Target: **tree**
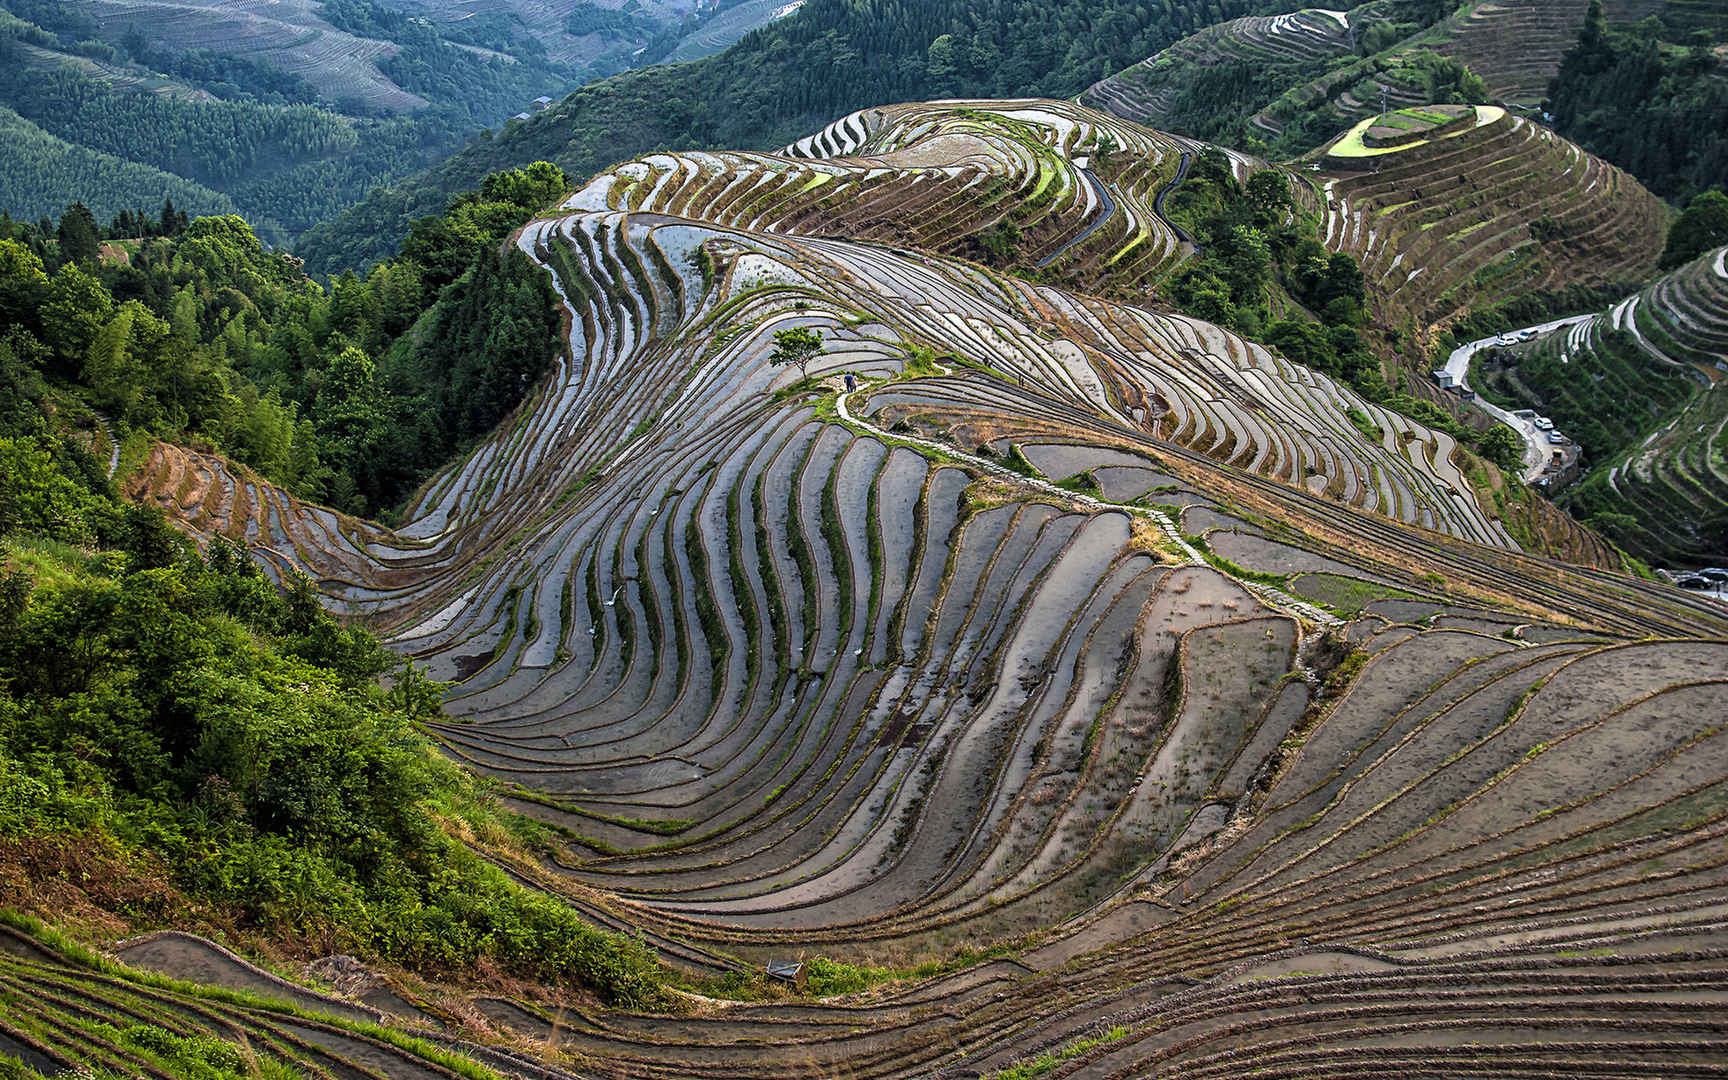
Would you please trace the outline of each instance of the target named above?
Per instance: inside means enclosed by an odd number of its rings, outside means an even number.
[[[1679,266],[1714,248],[1728,243],[1728,196],[1720,190],[1710,190],[1695,196],[1670,227],[1662,260],[1662,267],[1669,268]]]
[[[1108,131],[1098,129],[1094,138],[1094,153],[1099,165],[1107,165],[1112,155],[1118,148],[1116,141]]]
[[[1333,252],[1328,259],[1324,279],[1327,298],[1347,297],[1361,301],[1365,295],[1365,278],[1357,261],[1346,252]]]
[[[1291,199],[1288,181],[1282,173],[1269,169],[1257,171],[1249,177],[1246,187],[1248,200],[1253,209],[1257,221],[1264,224],[1274,224],[1282,220],[1289,208]]]
[[[491,174],[483,180],[481,192],[485,200],[509,202],[527,210],[539,211],[567,192],[571,186],[568,176],[554,164],[541,160],[522,168]]]
[[[1310,368],[1334,375],[1339,371],[1336,352],[1324,329],[1317,323],[1285,319],[1273,324],[1266,335],[1267,342],[1275,346],[1289,359]]]
[[[1483,435],[1477,447],[1482,456],[1516,478],[1522,470],[1525,442],[1511,428],[1499,424]]]
[[[151,388],[148,346],[167,335],[167,327],[138,301],[127,301],[94,336],[87,350],[83,370],[84,381],[94,392],[99,403],[130,422],[141,419],[142,407]]]
[[[809,379],[808,363],[823,352],[823,340],[820,333],[804,326],[774,331],[775,346],[769,358],[771,364],[777,367],[789,365],[797,366],[804,381]]]
[[[57,469],[51,455],[40,441],[27,439],[0,439],[0,536],[17,532],[34,533],[65,541],[78,542],[90,540],[90,530],[86,520],[89,500],[81,489]]]
[[[114,315],[113,297],[101,282],[74,264],[68,263],[60,268],[51,281],[40,311],[46,341],[55,351],[66,375],[72,376],[79,372],[91,344],[99,331]]]
[[[66,209],[58,227],[57,233],[62,261],[69,263],[94,262],[100,254],[100,239],[98,227],[93,213],[82,203],[74,203]]]
[[[25,245],[14,240],[0,239],[0,321],[10,325],[34,324],[39,306],[49,283],[40,258]]]
[[[1191,169],[1193,179],[1229,185],[1234,183],[1234,172],[1229,158],[1217,146],[1207,146],[1194,158]]]
[[[320,431],[351,463],[376,438],[385,420],[382,397],[377,382],[374,362],[362,349],[351,346],[346,348],[331,361],[317,398],[315,413]]]

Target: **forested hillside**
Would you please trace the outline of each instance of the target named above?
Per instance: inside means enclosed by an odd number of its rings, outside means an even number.
[[[531,120],[479,138],[438,167],[369,197],[363,204],[308,233],[297,247],[313,273],[326,274],[373,261],[390,251],[412,219],[439,212],[454,193],[466,190],[489,172],[537,159],[550,160],[577,177],[650,149],[716,147],[768,149],[814,129],[845,112],[866,105],[955,96],[1074,96],[1091,83],[1210,23],[1260,6],[1248,0],[1187,3],[1176,0],[1061,0],[1051,3],[1010,0],[910,2],[906,0],[808,0],[795,15],[751,33],[727,52],[689,64],[644,68],[586,86]]]
[[[456,450],[493,428],[536,382],[558,349],[556,298],[544,275],[499,241],[567,189],[563,174],[544,163],[491,177],[442,216],[418,222],[401,255],[373,268],[364,279],[344,274],[326,290],[305,277],[296,261],[266,249],[239,216],[206,217],[189,223],[169,206],[158,218],[127,213],[103,230],[86,207],[72,206],[52,233],[0,218],[0,367],[21,386],[38,377],[80,386],[123,430],[189,440],[216,448],[298,494],[356,513],[385,513]]]
[[[1604,20],[1600,0],[1592,0],[1586,26],[1575,48],[1568,53],[1548,92],[1556,130],[1638,176],[1652,190],[1677,201],[1728,182],[1728,67],[1721,53],[1725,26],[1723,21],[1694,26],[1684,15],[1691,9],[1682,8],[1666,23],[1654,16],[1628,29],[1611,28]]]
[[[53,214],[70,201],[82,201],[103,217],[168,196],[201,212],[240,211],[265,240],[280,244],[359,200],[374,186],[425,167],[473,133],[528,107],[534,96],[559,93],[575,81],[574,72],[528,49],[522,59],[469,42],[476,32],[448,32],[375,3],[350,0],[323,6],[326,18],[380,37],[391,53],[376,62],[397,96],[369,97],[359,82],[311,82],[297,74],[258,62],[257,42],[196,34],[197,27],[135,19],[100,20],[101,6],[6,0],[0,4],[0,104],[19,115],[0,127],[0,156],[17,165],[0,173],[0,208],[25,220]],[[479,37],[494,46],[528,46],[507,34]],[[90,167],[90,154],[109,155],[99,168]],[[327,65],[346,63],[337,49]],[[308,60],[310,75],[328,70]]]
[[[116,927],[198,929],[308,957],[334,946],[435,977],[469,978],[479,967],[591,991],[619,1005],[647,1006],[664,1000],[653,953],[627,939],[597,931],[556,900],[524,888],[461,842],[482,846],[492,858],[522,856],[542,839],[533,825],[501,813],[488,788],[438,754],[420,726],[440,716],[441,687],[385,650],[369,632],[342,626],[322,608],[309,580],[298,576],[281,588],[239,548],[217,539],[202,554],[153,507],[124,502],[97,456],[79,386],[33,368],[0,345],[6,378],[0,384],[0,880],[8,906],[53,918]],[[0,1071],[15,1077],[17,1045],[0,1042]],[[15,244],[0,240],[0,258],[16,266]],[[17,1001],[4,997],[9,1022]]]
[[[53,214],[66,204],[67,192],[88,192],[90,209],[106,218],[133,207],[154,205],[164,197],[197,214],[233,213],[235,205],[227,195],[145,164],[126,160],[55,137],[4,106],[0,107],[0,155],[6,166],[0,173],[0,211],[31,219]]]

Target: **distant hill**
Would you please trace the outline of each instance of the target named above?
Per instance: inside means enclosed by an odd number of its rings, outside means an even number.
[[[432,162],[472,132],[531,105],[534,96],[559,93],[575,79],[571,71],[535,52],[533,39],[505,37],[492,43],[525,48],[520,57],[448,37],[431,25],[401,20],[399,10],[353,0],[314,5],[307,0],[267,5],[221,2],[202,5],[114,0],[0,0],[0,103],[42,132],[67,143],[171,175],[227,197],[224,206],[188,197],[188,205],[242,210],[265,238],[280,243],[356,201],[374,186]],[[48,178],[58,194],[0,205],[14,214],[38,214],[81,200],[91,206],[115,206],[122,194],[96,173],[65,170]],[[127,209],[158,207],[172,185],[164,185]]]
[[[164,173],[227,197],[215,203],[165,181],[129,205],[137,171],[115,171],[112,185],[90,168],[44,171],[55,158],[34,153],[31,182],[47,181],[39,197],[22,191],[20,175],[0,208],[24,217],[57,212],[73,201],[115,209],[154,208],[168,195],[200,209],[241,209],[263,237],[281,244],[362,199],[372,188],[432,164],[476,132],[539,109],[536,99],[557,97],[584,81],[677,51],[685,59],[717,50],[781,10],[755,1],[693,13],[668,3],[635,4],[627,17],[591,4],[502,2],[477,13],[469,4],[396,0],[66,0],[0,0],[0,105],[20,114],[8,132],[31,126],[63,142]]]
[[[1154,9],[1128,0],[1060,0],[1050,3],[1010,0],[858,3],[853,0],[808,0],[796,13],[748,35],[725,52],[690,64],[633,71],[583,87],[545,112],[480,137],[437,167],[392,186],[303,237],[297,249],[313,272],[328,273],[372,262],[392,249],[413,218],[439,212],[451,195],[470,188],[489,172],[539,159],[554,161],[572,175],[587,175],[613,162],[656,148],[720,147],[765,149],[788,142],[858,107],[928,98],[1039,95],[1071,98],[1100,77],[1153,53],[1221,16],[1241,15],[1255,6],[1244,0],[1175,4]]]

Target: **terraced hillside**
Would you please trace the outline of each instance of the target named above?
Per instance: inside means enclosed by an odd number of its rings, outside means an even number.
[[[375,108],[408,111],[426,107],[427,99],[401,88],[378,69],[377,62],[400,51],[395,44],[345,33],[321,19],[314,0],[215,0],[176,2],[170,0],[78,0],[104,30],[116,38],[136,26],[152,40],[177,49],[207,49],[238,54],[306,79],[328,100],[355,99]]]
[[[1363,134],[1378,121],[1371,116],[1326,147],[1320,177],[1324,206],[1323,237],[1328,247],[1356,254],[1381,307],[1382,321],[1391,326],[1410,316],[1423,326],[1443,323],[1470,306],[1485,306],[1508,296],[1577,285],[1604,286],[1646,281],[1654,272],[1671,211],[1629,175],[1535,124],[1493,106],[1480,106],[1473,124],[1448,124],[1422,138],[1379,147],[1363,145]],[[1420,121],[1423,109],[1395,111],[1390,119]]]
[[[80,1070],[104,1070],[123,1075],[264,1075],[410,1077],[419,1080],[494,1080],[504,1074],[544,1080],[574,1080],[573,1074],[506,1051],[441,1040],[411,1004],[385,990],[368,996],[385,1007],[309,990],[257,968],[215,944],[185,934],[159,933],[120,943],[115,950],[122,962],[90,953],[38,928],[8,923],[0,925],[0,1054],[48,1076]],[[205,985],[163,977],[163,970],[196,971]]]
[[[1199,137],[1241,141],[1258,139],[1280,152],[1299,154],[1334,131],[1390,107],[1469,101],[1533,107],[1543,101],[1564,55],[1578,40],[1588,8],[1587,0],[1478,0],[1449,11],[1382,0],[1341,12],[1308,8],[1281,15],[1247,17],[1218,23],[1090,87],[1081,100],[1131,119]],[[1688,14],[1681,5],[1641,0],[1609,0],[1604,11],[1611,23],[1628,25],[1660,11],[1672,26],[1713,24]],[[1446,70],[1442,58],[1463,65],[1463,71]]]
[[[855,115],[777,155],[656,154],[605,173],[518,238],[566,298],[570,354],[528,404],[472,456],[430,483],[394,531],[301,504],[220,458],[163,445],[130,484],[197,533],[234,536],[273,568],[305,567],[333,606],[371,620],[455,689],[438,734],[452,755],[504,785],[513,806],[563,828],[564,846],[525,877],[609,925],[640,927],[668,963],[705,976],[800,956],[937,969],[858,999],[697,1005],[689,1016],[547,1015],[527,1004],[476,1003],[518,1038],[595,1076],[985,1075],[1041,1053],[1064,1075],[1382,1074],[1389,1060],[1459,1075],[1550,1075],[1588,1063],[1622,1075],[1708,1075],[1728,1015],[1720,912],[1728,758],[1710,721],[1728,700],[1728,610],[1678,591],[1605,571],[1525,557],[1469,493],[1449,440],[1211,325],[1019,280],[942,254],[994,227],[1014,204],[965,212],[965,192],[1022,191],[1026,255],[1084,252],[1085,265],[1173,258],[1143,195],[1179,147],[1113,127],[1121,173],[1079,164],[1101,125],[1075,105],[949,103]],[[819,330],[811,382],[772,361],[776,331]]]
[[[1443,25],[1441,40],[1434,46],[1440,53],[1460,59],[1483,80],[1494,101],[1534,105],[1542,101],[1565,53],[1573,46],[1584,24],[1588,0],[1483,0],[1458,13]]]
[[[1532,106],[1542,102],[1566,52],[1577,42],[1589,7],[1589,0],[1484,0],[1463,7],[1425,36],[1434,50],[1462,61],[1483,80],[1494,101]],[[1721,27],[1727,15],[1719,4],[1684,0],[1603,0],[1604,15],[1611,23],[1629,25],[1656,14],[1682,37],[1690,27]]]
[[[674,214],[766,232],[838,236],[918,248],[1114,295],[1143,296],[1194,250],[1158,210],[1159,195],[1174,187],[1200,143],[1169,136],[1066,101],[952,101],[938,105],[906,104],[859,110],[771,155],[730,152],[658,153],[616,165],[589,184],[570,207]],[[1264,163],[1243,154],[1227,152],[1240,179]]]
[[[1344,12],[1317,8],[1270,16],[1248,16],[1216,24],[1182,40],[1153,57],[1093,84],[1080,98],[1083,103],[1147,125],[1165,125],[1178,101],[1209,73],[1205,70],[1243,64],[1297,78],[1310,67],[1352,52],[1351,18]]]
[[[1479,366],[1482,389],[1505,402],[1545,411],[1563,429],[1578,437],[1591,457],[1589,475],[1562,503],[1640,557],[1657,565],[1687,567],[1720,565],[1728,555],[1728,392],[1728,264],[1728,250],[1716,249],[1589,319],[1578,320],[1529,342],[1488,354]]]

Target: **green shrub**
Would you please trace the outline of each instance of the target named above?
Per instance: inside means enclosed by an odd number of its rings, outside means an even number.
[[[817,957],[806,964],[804,971],[806,989],[815,996],[822,997],[859,992],[880,981],[883,976],[878,970],[862,968],[824,957]]]
[[[88,833],[125,852],[146,850],[167,867],[177,887],[218,907],[244,929],[328,940],[436,975],[459,971],[486,958],[524,977],[588,987],[611,1004],[644,1008],[666,1002],[655,955],[642,942],[598,931],[558,899],[526,889],[451,837],[440,822],[459,822],[478,835],[512,834],[487,790],[436,750],[416,722],[439,713],[439,686],[408,669],[389,693],[376,680],[397,662],[369,633],[335,623],[302,577],[281,591],[242,553],[218,539],[200,556],[150,508],[119,508],[67,475],[47,452],[26,449],[31,468],[11,476],[17,505],[32,507],[82,499],[123,547],[94,558],[18,528],[52,528],[52,515],[17,516],[0,543],[0,833],[25,837]],[[164,1055],[195,1052],[144,1030],[133,1034]]]

